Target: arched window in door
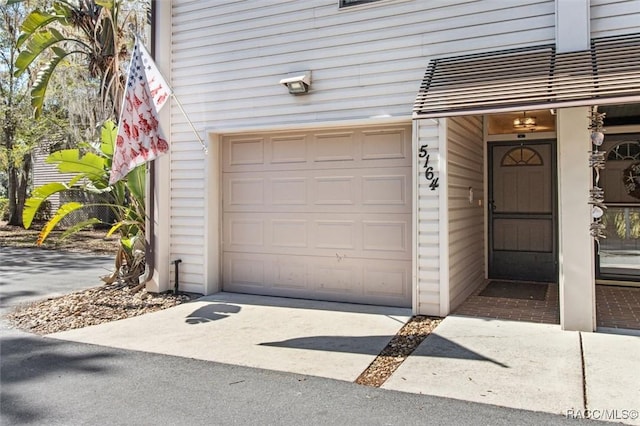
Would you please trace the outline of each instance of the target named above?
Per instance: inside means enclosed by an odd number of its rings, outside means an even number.
[[[533,149],[529,147],[520,146],[512,149],[505,153],[501,161],[500,165],[504,167],[515,166],[539,166],[543,165],[543,160],[539,153]]]
[[[640,160],[640,141],[625,141],[618,144],[612,148],[609,152],[607,156],[607,161]]]

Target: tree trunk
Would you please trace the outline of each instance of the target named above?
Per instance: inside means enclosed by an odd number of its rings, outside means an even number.
[[[9,215],[8,224],[15,226],[23,226],[23,211],[27,197],[27,193],[32,166],[32,158],[30,153],[28,153],[23,156],[22,167],[20,170],[13,166],[10,166],[9,171]]]
[[[17,211],[17,204],[18,182],[18,172],[15,166],[11,165],[10,164],[8,172],[8,194],[9,204],[8,208],[9,210],[8,225],[21,226],[23,225],[22,218],[22,214]]]
[[[19,215],[19,222],[20,226],[23,226],[23,212],[25,204],[27,198],[27,194],[29,186],[32,167],[32,156],[30,152],[23,156],[22,166],[22,170],[19,178],[18,185],[17,197],[16,202],[16,214]]]

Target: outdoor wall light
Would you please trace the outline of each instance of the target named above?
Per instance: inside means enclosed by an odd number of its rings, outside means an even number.
[[[280,80],[280,84],[285,85],[288,89],[290,94],[294,94],[295,95],[307,93],[311,84],[311,71],[302,71],[304,72],[294,73],[290,75],[292,76]]]

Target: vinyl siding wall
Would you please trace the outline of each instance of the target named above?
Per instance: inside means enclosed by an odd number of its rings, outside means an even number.
[[[591,0],[590,14],[591,16],[591,37],[594,38],[600,37],[634,33],[640,32],[640,0]]]
[[[424,158],[416,157],[415,169],[417,174],[417,183],[416,220],[417,250],[416,256],[417,298],[414,309],[417,314],[441,316],[446,314],[446,308],[442,306],[441,300],[446,294],[441,287],[442,274],[448,272],[445,265],[448,259],[442,255],[441,247],[442,235],[446,230],[446,225],[442,219],[441,208],[442,203],[446,202],[446,176],[443,172],[444,159],[441,155],[443,151],[441,125],[447,120],[418,120],[417,125],[417,148],[425,146],[429,156],[429,165],[434,168],[434,174],[439,180],[439,187],[432,191],[424,175]]]
[[[175,0],[173,11],[173,83],[192,119],[206,127],[260,125],[339,120],[380,115],[408,115],[429,57],[446,56],[476,51],[550,42],[554,36],[554,1],[547,1],[409,1],[383,1],[364,7],[338,8],[338,0],[234,2]],[[302,70],[312,70],[312,95],[291,97],[278,82],[289,73]],[[177,109],[174,116],[174,130],[189,130]]]
[[[75,174],[65,173],[60,173],[57,168],[56,164],[47,163],[46,159],[51,152],[51,142],[43,142],[36,147],[33,154],[32,187],[36,188],[45,184],[55,182],[61,182],[68,183]],[[57,192],[47,199],[51,204],[51,213],[53,213],[60,207],[60,196]]]
[[[170,56],[170,79],[177,95],[198,132],[206,139],[206,132],[224,134],[225,129],[246,128],[249,132],[262,127],[288,129],[296,126],[347,120],[369,120],[375,125],[375,117],[410,117],[412,105],[430,58],[554,42],[555,2],[550,0],[452,1],[385,0],[368,5],[339,9],[337,0],[282,1],[189,1],[173,0],[171,8],[171,47],[157,46],[158,55]],[[173,102],[171,108],[170,203],[170,258],[181,258],[180,286],[188,291],[203,291],[207,259],[203,247],[213,231],[206,223],[209,188],[217,182],[207,182],[207,162],[219,162],[214,150],[205,156],[186,119]],[[419,249],[421,307],[437,306],[439,282],[433,274],[438,262],[433,251],[438,207],[427,203],[419,210],[424,220]],[[292,96],[278,82],[290,72],[312,70],[311,92],[303,96]],[[433,138],[434,126],[426,123],[420,137]]]
[[[449,119],[447,133],[448,214],[449,250],[449,288],[450,310],[454,310],[460,304],[485,280],[485,244],[484,159],[483,126],[481,117],[468,116]],[[473,188],[473,201],[469,200],[469,188]]]

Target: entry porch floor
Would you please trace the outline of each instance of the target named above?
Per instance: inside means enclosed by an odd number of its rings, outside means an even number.
[[[502,297],[489,297],[480,295],[488,283],[481,286],[464,302],[453,312],[454,314],[468,316],[552,324],[559,324],[559,293],[557,284],[548,284],[544,300],[540,300]],[[640,287],[628,287],[605,285],[596,285],[596,311],[597,327],[602,328],[629,329],[640,330]]]

